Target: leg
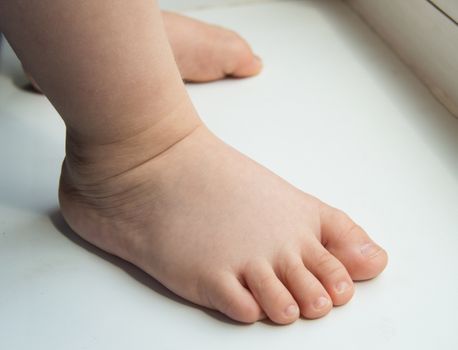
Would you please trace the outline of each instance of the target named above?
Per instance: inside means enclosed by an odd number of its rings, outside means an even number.
[[[221,27],[209,24],[171,12],[161,11],[168,39],[171,45],[174,56],[181,75],[182,79],[188,82],[207,82],[222,79],[228,76],[241,78],[248,77],[258,74],[262,68],[262,64],[259,58],[255,56],[247,42],[236,33]],[[35,90],[41,91],[35,80],[26,72],[31,83]]]
[[[335,305],[345,304],[353,294],[353,280],[373,278],[382,271],[388,261],[385,251],[373,242],[365,232],[343,213],[302,192],[222,142],[205,127],[196,114],[183,86],[162,26],[159,9],[148,1],[80,1],[76,6],[72,2],[44,0],[40,2],[8,0],[0,3],[0,23],[13,47],[62,116],[67,126],[67,154],[62,169],[60,198],[63,215],[74,230],[90,242],[139,266],[177,294],[200,305],[216,309],[239,321],[254,322],[265,314],[275,322],[282,324],[293,322],[301,314],[309,318],[322,317]]]

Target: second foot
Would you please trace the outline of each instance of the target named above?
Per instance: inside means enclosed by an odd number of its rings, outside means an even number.
[[[258,74],[262,68],[262,64],[260,58],[254,55],[248,43],[236,33],[232,31],[219,26],[206,23],[192,18],[169,12],[163,11],[162,15],[166,31],[172,50],[183,80],[190,82],[207,82],[222,79],[228,76],[243,78]]]
[[[268,170],[226,145],[201,125],[188,136],[152,159],[138,161],[138,165],[123,169],[122,164],[113,168],[113,162],[123,158],[121,149],[116,151],[117,157],[101,154],[107,150],[89,151],[88,155],[100,154],[100,160],[88,160],[86,168],[80,152],[77,163],[72,163],[72,145],[68,146],[68,155],[63,167],[60,194],[62,212],[70,226],[86,240],[137,265],[178,295],[197,304],[220,311],[236,321],[250,323],[266,316],[277,324],[289,324],[301,316],[312,319],[326,315],[333,306],[348,303],[354,292],[353,281],[373,278],[383,270],[387,262],[387,253],[344,213],[297,189]]]

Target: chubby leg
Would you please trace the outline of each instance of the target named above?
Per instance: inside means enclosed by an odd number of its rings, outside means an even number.
[[[364,231],[342,212],[295,188],[274,174],[225,144],[210,132],[198,117],[186,93],[168,43],[158,8],[149,1],[119,1],[87,0],[76,3],[65,1],[4,0],[0,5],[0,25],[19,56],[61,115],[67,127],[67,153],[62,169],[60,196],[62,212],[70,226],[86,240],[137,265],[177,294],[197,304],[216,309],[241,322],[253,322],[265,315],[278,324],[291,323],[299,317],[316,318],[325,315],[333,306],[346,303],[353,296],[353,280],[369,279],[379,274],[387,264],[387,255]]]
[[[178,14],[166,11],[161,11],[167,36],[171,46],[182,79],[188,82],[207,82],[222,79],[229,76],[241,78],[248,77],[258,74],[262,68],[262,64],[260,58],[254,55],[248,43],[236,33],[227,29]],[[26,70],[29,79],[35,90],[40,91],[38,84]]]

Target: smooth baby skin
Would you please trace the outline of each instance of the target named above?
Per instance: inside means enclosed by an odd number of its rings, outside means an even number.
[[[64,120],[67,132],[65,160],[63,164],[59,194],[62,212],[69,225],[81,236],[100,248],[117,255],[137,265],[177,294],[197,304],[216,309],[241,322],[253,322],[267,315],[273,321],[280,324],[291,323],[299,317],[316,318],[325,315],[333,306],[346,303],[353,295],[353,280],[369,279],[379,274],[388,262],[386,252],[371,240],[365,232],[342,212],[295,188],[271,172],[226,145],[210,132],[199,118],[187,94],[167,38],[158,6],[154,1],[86,0],[75,2],[60,0],[5,0],[0,3],[0,28],[20,58]]]
[[[116,170],[117,175],[108,175],[103,163],[89,161],[91,170],[71,162],[71,149],[63,168],[60,195],[62,212],[72,228],[90,242],[137,265],[178,295],[197,304],[218,310],[240,322],[253,322],[263,317],[263,312],[273,321],[280,324],[290,323],[302,315],[307,318],[321,317],[330,311],[333,305],[342,305],[349,301],[354,291],[352,280],[363,280],[375,277],[383,270],[387,261],[386,253],[369,238],[367,234],[344,214],[292,186],[274,174],[220,141],[204,125],[199,125],[187,136],[158,155],[144,161],[137,159],[139,165],[126,170],[121,166]],[[101,173],[105,174],[103,181],[95,178]]]
[[[232,77],[243,78],[257,75],[262,69],[261,59],[253,53],[248,43],[239,35],[235,32],[216,25],[209,24],[189,17],[166,11],[162,11],[165,28],[174,56],[182,78],[189,82],[207,82],[222,79],[228,76]]]
[[[162,11],[162,16],[167,36],[171,46],[182,79],[189,82],[203,83],[222,79],[228,77],[244,78],[259,74],[262,69],[261,59],[253,53],[248,43],[235,32],[227,29],[172,12]],[[34,78],[26,71],[27,76],[32,86],[36,91],[42,92]]]

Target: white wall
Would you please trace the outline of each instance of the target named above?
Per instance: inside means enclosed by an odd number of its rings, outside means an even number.
[[[439,11],[426,0],[413,0],[409,1],[401,0],[346,0],[366,21],[398,54],[414,71],[436,97],[458,118],[458,27],[452,20]],[[436,5],[441,5],[443,11],[447,10],[452,18],[458,11],[457,0],[449,1],[435,1]]]
[[[458,22],[458,1],[454,0],[431,0],[437,7],[456,22]]]

